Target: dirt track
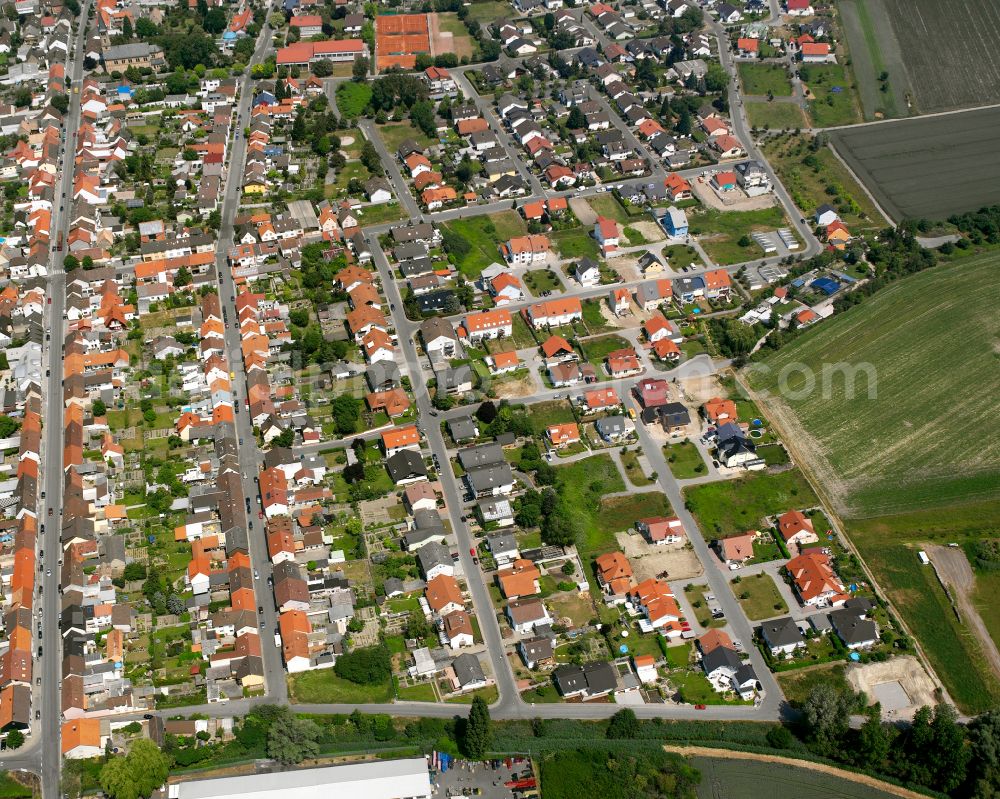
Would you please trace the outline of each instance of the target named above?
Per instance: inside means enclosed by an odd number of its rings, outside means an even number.
[[[927,799],[926,795],[888,783],[866,775],[840,769],[829,765],[779,756],[697,746],[672,746],[666,745],[665,750],[687,756],[694,756],[779,763],[830,775],[907,799]]]
[[[925,550],[930,558],[939,577],[947,588],[951,599],[957,605],[961,621],[975,636],[986,659],[996,676],[1000,679],[1000,653],[971,598],[972,593],[975,588],[975,577],[964,551],[959,547],[949,547],[937,545],[926,545]]]

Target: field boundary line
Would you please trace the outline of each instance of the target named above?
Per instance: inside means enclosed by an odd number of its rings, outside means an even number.
[[[800,453],[794,437],[788,435],[779,422],[775,421],[776,414],[766,414],[769,406],[763,398],[752,390],[739,371],[733,370],[734,378],[747,396],[761,408],[772,427],[776,429],[793,462],[800,468],[806,480],[813,489],[829,521],[848,549],[855,555],[871,585],[883,599],[892,611],[896,621],[913,643],[920,662],[937,689],[953,706],[957,706],[933,668],[932,668],[919,639],[914,634],[888,594],[875,578],[867,562],[846,532],[846,528],[824,486],[816,480],[809,461]]]
[[[828,132],[838,130],[845,130],[877,125],[891,124],[961,114],[1000,108],[1000,102],[991,104],[931,113],[869,121],[847,125],[841,125],[810,129],[816,132]]]
[[[825,764],[796,758],[726,749],[718,749],[701,746],[677,746],[668,744],[663,747],[666,751],[686,756],[700,756],[724,759],[749,760],[787,765],[833,776],[908,799],[927,799],[928,795],[867,775]]]
[[[834,156],[848,172],[858,185],[871,201],[876,209],[891,227],[895,228],[897,225],[881,206],[876,198],[843,157],[841,156],[832,142],[827,141],[827,145]]]

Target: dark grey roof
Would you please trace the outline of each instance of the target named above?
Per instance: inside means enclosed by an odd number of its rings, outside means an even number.
[[[768,644],[773,647],[804,643],[804,639],[795,621],[790,617],[782,617],[761,624],[761,633]]]
[[[741,667],[741,661],[739,657],[733,650],[726,646],[717,646],[704,655],[702,661],[702,665],[706,674],[710,675],[720,669],[728,670],[734,673]]]
[[[463,687],[472,684],[485,681],[485,675],[481,665],[477,657],[469,653],[465,653],[460,655],[453,661],[452,666],[459,684]]]
[[[458,453],[458,458],[461,465],[465,470],[488,465],[502,463],[504,460],[501,446],[496,443],[487,443],[478,446],[461,449]]]
[[[547,636],[536,637],[524,639],[519,643],[526,660],[534,662],[551,658],[554,652],[554,643],[552,638]]]
[[[435,542],[431,542],[421,547],[418,552],[417,557],[421,569],[425,575],[436,566],[443,565],[453,566],[453,563],[449,549],[441,543]]]
[[[514,481],[512,470],[509,464],[503,462],[470,469],[467,473],[467,478],[474,491],[478,492],[493,489],[507,485],[511,485]]]
[[[875,622],[861,617],[855,610],[844,608],[831,612],[829,616],[834,628],[840,637],[848,646],[868,643],[878,639],[878,629]]]
[[[393,481],[397,483],[403,480],[427,476],[428,471],[420,454],[411,450],[402,450],[388,458],[385,463],[388,472]]]
[[[613,666],[608,661],[586,663],[583,668],[584,674],[587,681],[588,693],[594,695],[605,693],[615,690],[618,686],[617,675]]]
[[[587,690],[587,682],[583,670],[580,666],[570,665],[557,667],[553,673],[553,678],[557,688],[562,695],[568,695]]]

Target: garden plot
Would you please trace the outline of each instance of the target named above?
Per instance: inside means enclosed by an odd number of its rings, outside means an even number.
[[[669,580],[687,580],[699,577],[705,572],[701,562],[693,550],[685,543],[673,545],[650,545],[639,533],[619,532],[616,537],[621,550],[629,559],[637,582],[652,578],[656,578],[665,572]]]

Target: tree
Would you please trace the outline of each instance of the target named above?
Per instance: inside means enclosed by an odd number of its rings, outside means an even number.
[[[337,432],[343,434],[355,433],[360,415],[359,401],[349,393],[343,393],[334,399],[330,407]]]
[[[99,781],[105,794],[112,799],[138,799],[149,796],[164,783],[169,772],[169,758],[149,739],[138,739],[132,743],[126,755],[110,759],[100,770]]]
[[[321,59],[314,63],[311,68],[313,73],[318,77],[329,77],[333,72],[334,66],[332,61],[328,59]]]
[[[5,738],[5,742],[8,749],[18,749],[25,743],[25,735],[19,730],[16,729],[9,732]]]
[[[342,678],[358,684],[376,684],[384,682],[391,676],[391,658],[387,647],[379,646],[355,649],[338,657],[334,666],[335,673]]]
[[[294,429],[290,427],[286,429],[272,440],[272,446],[288,448],[292,446],[294,442]]]
[[[881,703],[877,703],[866,709],[866,720],[859,731],[856,744],[854,756],[855,763],[862,768],[878,770],[885,770],[886,759],[890,750],[891,741],[888,728],[881,721]]]
[[[433,629],[422,613],[417,611],[413,611],[408,615],[404,628],[404,634],[407,638],[422,639],[427,637],[433,633]]]
[[[355,59],[352,69],[352,76],[354,81],[361,82],[366,81],[369,71],[369,60],[365,57],[361,57]]]
[[[492,401],[486,400],[478,408],[475,415],[478,420],[484,424],[490,424],[497,416],[497,409],[495,405]]]
[[[159,27],[147,17],[140,17],[135,24],[135,32],[140,39],[147,39],[159,35]]]
[[[360,159],[362,163],[373,175],[380,176],[384,175],[383,169],[379,155],[375,147],[372,142],[366,140],[360,155]]]
[[[267,744],[267,755],[286,765],[297,764],[308,758],[314,758],[320,753],[319,742],[322,736],[322,730],[317,723],[309,719],[299,718],[290,714],[280,716],[272,722],[268,733]]]
[[[92,412],[95,417],[105,416],[107,410],[106,405],[103,400],[97,399],[92,404]]]
[[[571,110],[567,122],[568,129],[574,130],[586,128],[587,124],[585,116],[578,106],[574,105]]]
[[[69,100],[68,95],[61,93],[55,93],[50,100],[51,105],[63,115],[67,112],[69,105]]]
[[[192,274],[187,267],[182,265],[177,271],[174,278],[174,286],[177,288],[182,288],[191,284],[193,280]]]
[[[814,687],[810,692],[803,706],[803,720],[810,740],[821,754],[826,755],[835,752],[849,725],[851,698],[849,694],[823,682]]]
[[[342,473],[344,480],[349,484],[353,484],[365,480],[365,467],[362,461],[358,461],[345,467]]]
[[[147,570],[144,564],[137,561],[133,561],[125,566],[123,574],[124,579],[129,582],[145,580],[147,576]]]
[[[1000,795],[1000,711],[992,710],[974,719],[968,726],[971,772],[969,776],[972,794],[975,799],[984,799]]]
[[[10,437],[19,429],[19,425],[17,421],[5,415],[0,415],[0,438],[6,438]]]
[[[66,272],[70,272],[76,270],[80,265],[79,260],[70,253],[63,258],[63,267]]]
[[[615,713],[610,720],[606,732],[606,737],[610,739],[629,739],[637,737],[639,730],[639,722],[634,711],[629,708],[623,708]]]
[[[473,699],[469,715],[464,726],[461,744],[461,748],[467,757],[477,760],[483,759],[492,745],[492,729],[489,709],[484,699],[477,695]]]

